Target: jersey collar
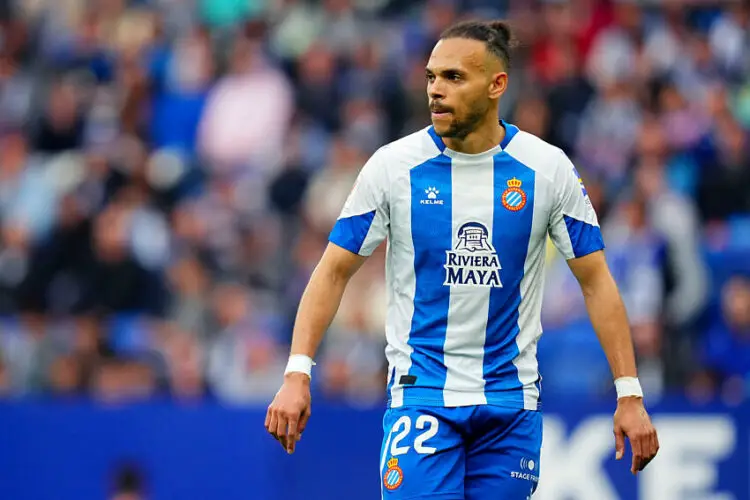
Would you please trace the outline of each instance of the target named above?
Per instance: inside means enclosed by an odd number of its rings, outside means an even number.
[[[432,125],[429,125],[428,132],[434,143],[440,152],[452,157],[459,157],[476,158],[490,155],[494,155],[507,148],[512,139],[516,136],[519,131],[518,127],[501,119],[500,124],[504,127],[506,132],[502,142],[498,145],[484,152],[476,154],[469,154],[456,152],[447,148],[441,137],[436,133]]]

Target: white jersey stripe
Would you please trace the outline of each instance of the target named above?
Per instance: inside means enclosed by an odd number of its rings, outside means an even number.
[[[459,285],[452,287],[449,304],[448,319],[444,349],[444,363],[446,367],[446,379],[444,389],[445,406],[461,406],[475,404],[485,404],[483,366],[485,335],[488,317],[490,288],[478,289]],[[467,222],[480,222],[490,231],[487,241],[492,242],[491,234],[493,211],[493,173],[494,163],[492,155],[486,155],[484,159],[470,161],[459,157],[454,157],[452,161],[453,244],[451,248],[458,248],[460,228]]]

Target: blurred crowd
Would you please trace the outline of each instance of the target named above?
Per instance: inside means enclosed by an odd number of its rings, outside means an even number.
[[[107,402],[167,396],[184,402],[209,397],[233,404],[269,401],[282,379],[297,303],[360,167],[380,145],[429,124],[423,66],[440,31],[463,17],[509,18],[520,42],[501,109],[502,117],[562,148],[575,161],[601,219],[610,261],[630,314],[642,379],[652,397],[683,392],[698,401],[717,396],[736,402],[750,395],[750,8],[748,2],[588,0],[97,0],[0,0],[0,393],[8,397],[93,397]],[[313,387],[319,395],[357,405],[381,404],[384,394],[384,292],[382,247],[354,278],[322,347]],[[540,359],[546,394],[611,395],[611,378],[577,286],[564,261],[550,249]]]

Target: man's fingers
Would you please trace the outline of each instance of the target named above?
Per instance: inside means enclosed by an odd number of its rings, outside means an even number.
[[[296,447],[296,443],[300,441],[303,433],[309,420],[311,413],[310,408],[308,405],[300,415],[290,418],[289,427],[289,440],[287,444],[289,453],[294,453]]]
[[[624,455],[624,438],[629,441],[632,454],[631,474],[637,475],[641,471],[651,462],[658,452],[659,444],[656,432],[641,401],[630,399],[618,404],[618,408],[614,417],[614,429],[617,451],[616,456],[619,461]]]
[[[304,432],[311,415],[311,409],[309,404],[303,411],[300,417],[298,428],[299,435],[301,436],[302,432]]]
[[[635,453],[633,455],[631,467],[631,473],[636,476],[640,468],[641,458],[640,460],[640,455],[639,455]]]
[[[298,426],[299,416],[293,414],[289,416],[287,434],[288,437],[286,445],[287,451],[290,455],[294,452],[295,446],[298,439]]]
[[[277,421],[276,410],[274,409],[270,409],[267,418],[267,423],[266,427],[269,433],[276,438],[276,430],[277,424],[276,426]]]
[[[654,459],[658,452],[659,446],[658,441],[658,437],[656,431],[652,428],[649,432],[648,437],[648,441],[649,447],[643,464],[642,469],[644,468]]]
[[[309,387],[303,378],[285,377],[284,383],[277,393],[268,409],[265,422],[266,429],[281,445],[287,453],[292,454],[296,448],[296,443],[300,440],[301,434],[309,417],[310,395]]]
[[[276,429],[276,435],[282,445],[286,450],[287,446],[287,416],[285,411],[281,410],[278,414]]]
[[[654,429],[643,429],[632,436],[631,441],[631,445],[633,449],[633,463],[631,471],[635,474],[640,471],[644,470],[647,465],[652,461],[656,454],[658,449],[658,443]]]
[[[648,430],[644,429],[640,434],[641,446],[641,457],[639,465],[638,471],[642,471],[651,459],[651,435]]]
[[[292,454],[296,448],[296,444],[300,439],[311,413],[309,407],[300,414],[271,406],[268,410],[265,422],[265,426],[268,432],[280,443],[287,453]]]
[[[633,454],[631,469],[631,473],[636,474],[640,470],[643,457],[643,439],[644,435],[639,432],[635,432],[629,437]]]
[[[267,422],[266,427],[269,433],[278,441],[285,447],[283,437],[279,431],[279,426],[281,411],[275,408],[270,408],[266,420]]]
[[[619,460],[624,456],[625,446],[625,439],[624,434],[620,428],[615,428],[614,433],[615,438],[616,454],[616,459]]]
[[[645,469],[647,465],[651,462],[656,455],[657,449],[657,445],[655,433],[652,429],[646,433],[644,438],[643,451],[643,457],[641,461],[640,468],[641,471]]]
[[[270,431],[270,424],[272,416],[273,410],[273,404],[272,404],[268,407],[267,411],[264,425],[268,432],[269,429]]]

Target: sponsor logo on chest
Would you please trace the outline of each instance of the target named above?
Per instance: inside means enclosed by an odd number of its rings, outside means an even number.
[[[497,254],[489,239],[489,232],[483,224],[476,222],[467,222],[460,227],[457,234],[457,243],[454,248],[446,252],[445,273],[444,285],[454,286],[502,287],[500,276],[501,265]]]

